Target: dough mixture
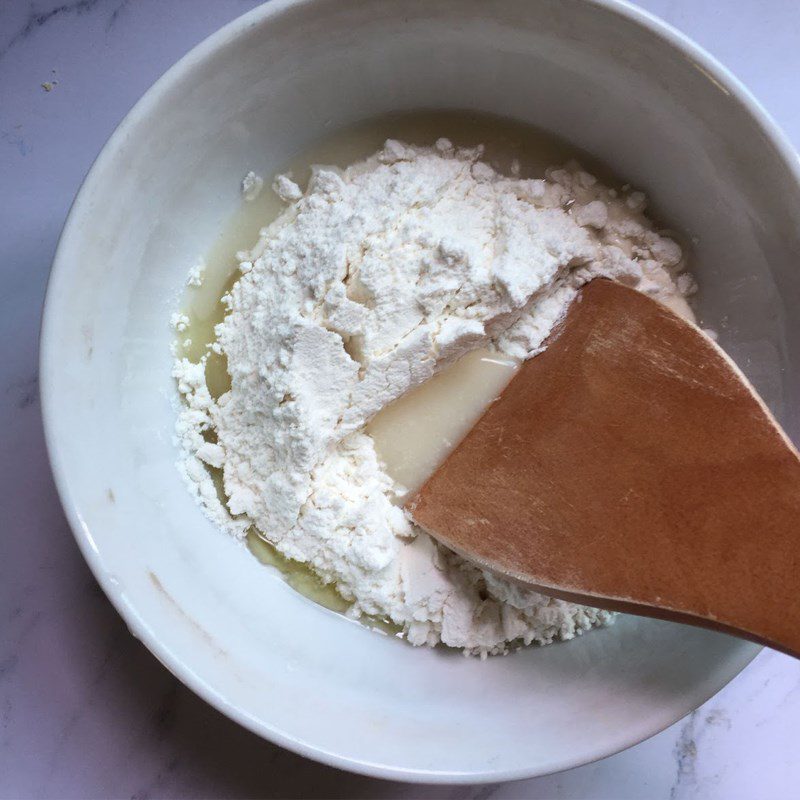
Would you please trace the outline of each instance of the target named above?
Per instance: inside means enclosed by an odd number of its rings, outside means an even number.
[[[694,290],[678,244],[658,233],[643,214],[646,199],[639,191],[609,189],[575,164],[549,169],[542,180],[499,174],[481,159],[482,148],[457,148],[442,138],[430,149],[390,140],[375,156],[344,169],[315,168],[305,192],[287,175],[279,176],[272,187],[286,203],[285,211],[262,234],[253,251],[240,254],[240,276],[224,299],[228,311],[211,347],[226,356],[232,388],[214,401],[206,383],[205,363],[177,357],[174,373],[184,400],[177,427],[182,453],[180,465],[196,497],[213,519],[238,538],[253,526],[284,556],[306,564],[350,602],[349,615],[388,618],[413,645],[445,644],[481,656],[506,652],[510,645],[554,642],[610,622],[614,615],[519,589],[442,548],[412,523],[400,505],[406,491],[389,476],[365,427],[386,406],[472,350],[485,347],[518,360],[534,356],[582,283],[603,275],[636,287],[691,317],[684,298]],[[220,501],[206,466],[222,469],[226,503]]]

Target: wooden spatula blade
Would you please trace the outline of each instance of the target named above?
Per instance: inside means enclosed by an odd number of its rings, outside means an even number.
[[[542,354],[526,362],[501,396],[408,505],[416,522],[446,545],[493,570],[552,594],[607,608],[631,611],[729,630],[795,654],[800,651],[800,460],[793,446],[728,357],[703,333],[645,295],[610,281],[596,280],[582,289]]]

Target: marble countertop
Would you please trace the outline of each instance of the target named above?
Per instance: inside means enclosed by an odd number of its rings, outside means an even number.
[[[148,798],[243,797],[516,798],[631,798],[728,800],[789,797],[800,785],[797,739],[800,728],[800,664],[768,650],[706,705],[666,731],[615,757],[558,775],[523,782],[475,787],[418,787],[358,777],[310,762],[256,738],[205,704],[171,676],[127,630],[90,575],[68,529],[53,486],[43,442],[37,390],[37,340],[42,299],[57,238],[75,192],[96,154],[128,109],[163,71],[205,36],[257,3],[249,0],[1,0],[0,11],[0,292],[0,415],[4,440],[0,452],[0,506],[4,528],[0,543],[0,798]],[[641,4],[694,37],[746,82],[799,147],[800,4],[793,0],[728,0],[724,3],[692,0],[643,0]]]

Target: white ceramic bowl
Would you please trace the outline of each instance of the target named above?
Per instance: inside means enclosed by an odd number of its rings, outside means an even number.
[[[57,484],[76,538],[95,575],[132,630],[173,673],[220,710],[262,736],[312,758],[368,774],[411,780],[473,782],[537,775],[578,765],[620,750],[660,730],[696,707],[736,674],[755,655],[753,646],[710,632],[629,617],[573,642],[481,662],[441,650],[418,649],[375,634],[306,600],[210,524],[189,496],[175,468],[169,319],[193,256],[204,251],[237,204],[240,177],[254,165],[266,175],[327,131],[382,112],[426,107],[479,109],[535,123],[599,156],[653,197],[659,217],[696,237],[695,269],[703,288],[698,305],[704,322],[719,329],[722,343],[753,379],[796,440],[800,429],[798,394],[800,331],[795,321],[799,284],[800,184],[795,154],[748,93],[722,68],[679,34],[628,5],[580,0],[305,0],[274,0],[221,30],[186,56],[143,97],[106,145],[78,196],[61,239],[48,291],[42,342],[42,388],[47,438]]]

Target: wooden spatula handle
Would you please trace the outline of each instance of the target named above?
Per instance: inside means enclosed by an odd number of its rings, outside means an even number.
[[[800,460],[794,447],[731,360],[702,333],[647,296],[608,281],[598,280],[584,288],[542,354],[526,362],[503,394],[409,505],[417,522],[449,546],[492,569],[553,594],[612,609],[619,609],[723,629],[800,657]]]

